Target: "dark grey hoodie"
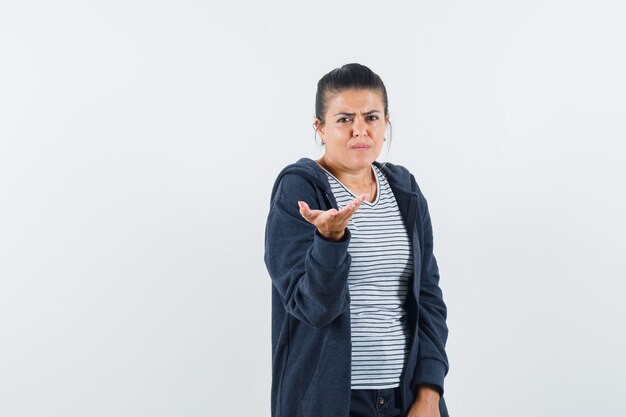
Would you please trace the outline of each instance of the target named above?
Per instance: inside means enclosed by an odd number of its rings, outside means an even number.
[[[348,248],[351,236],[349,228],[345,230],[343,238],[336,242],[326,240],[318,232],[315,226],[306,221],[299,212],[298,200],[303,200],[313,209],[327,210],[338,207],[324,170],[312,159],[302,158],[281,170],[274,183],[265,232],[265,263],[272,281],[272,364],[271,417],[348,417],[351,391],[351,334],[348,280],[351,258]],[[403,166],[375,161],[375,165],[384,173],[393,192],[412,243],[414,266],[405,305],[408,327],[412,333],[409,341],[410,351],[401,376],[401,409],[404,417],[416,397],[416,387],[420,384],[433,384],[441,394],[439,405],[441,417],[449,416],[443,396],[444,380],[449,368],[445,347],[449,330],[446,324],[447,310],[439,284],[439,271],[433,252],[432,228],[427,203],[413,175]]]

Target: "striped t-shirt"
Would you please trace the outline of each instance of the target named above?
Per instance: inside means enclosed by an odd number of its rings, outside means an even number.
[[[351,302],[350,306],[352,339],[351,389],[382,389],[400,386],[400,377],[408,352],[407,342],[409,334],[403,307],[407,292],[409,279],[413,270],[411,244],[394,195],[383,173],[372,163],[377,182],[377,196],[374,202],[363,201],[348,223],[351,235],[348,251],[352,257],[348,280]],[[339,210],[358,197],[329,172],[325,169]]]

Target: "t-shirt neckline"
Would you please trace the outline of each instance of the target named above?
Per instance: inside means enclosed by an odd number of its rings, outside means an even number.
[[[376,180],[377,185],[376,194],[376,199],[373,203],[366,200],[363,201],[363,203],[371,207],[375,206],[379,202],[380,198],[380,179],[378,174],[377,169],[374,164],[370,164],[371,168],[374,173]],[[322,166],[316,161],[314,162],[336,181],[351,195],[355,198],[358,196],[352,192],[349,188],[333,175],[332,173]]]

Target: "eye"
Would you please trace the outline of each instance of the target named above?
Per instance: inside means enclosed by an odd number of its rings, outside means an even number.
[[[336,121],[341,123],[342,120],[346,120],[349,118],[344,117],[339,119]]]
[[[373,118],[375,118],[370,120],[378,120],[379,118],[378,116],[374,115],[372,115],[368,116]]]

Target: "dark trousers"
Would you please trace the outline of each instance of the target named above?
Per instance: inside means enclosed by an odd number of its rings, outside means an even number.
[[[399,401],[400,397],[400,387],[395,388],[379,389],[351,389],[350,413],[350,417],[401,417],[401,413]]]

